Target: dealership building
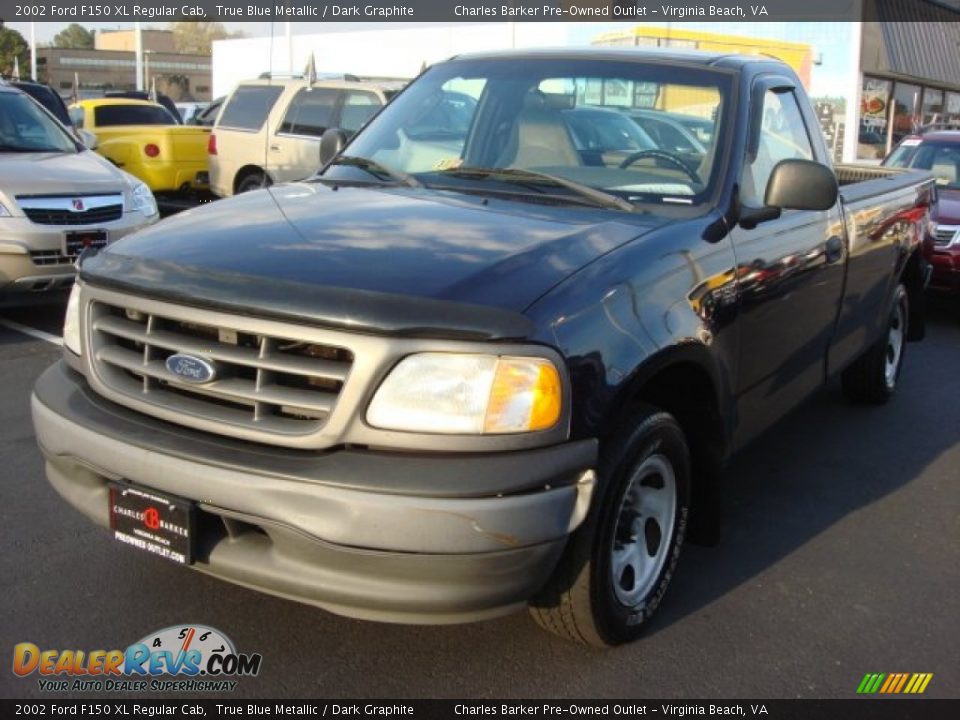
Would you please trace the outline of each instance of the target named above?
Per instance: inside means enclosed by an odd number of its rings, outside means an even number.
[[[136,90],[138,86],[135,47],[135,33],[131,30],[100,30],[96,32],[95,49],[83,49],[43,47],[37,49],[37,67],[38,79],[49,84],[64,96],[74,95],[76,82],[79,97],[97,97],[110,90]],[[173,33],[166,30],[143,30],[144,72],[143,87],[149,88],[155,83],[158,91],[167,93],[175,100],[192,100],[201,101],[211,99],[211,79],[212,65],[210,56],[178,53],[174,45]]]
[[[566,47],[593,45],[646,48],[666,47],[775,56],[793,66],[814,101],[828,143],[837,161],[876,160],[905,134],[933,123],[960,123],[960,0],[865,0],[864,22],[742,22],[608,23],[467,23],[437,24],[373,23],[358,30],[356,25],[342,30],[332,23],[325,32],[284,36],[229,39],[213,43],[212,95],[226,94],[239,82],[268,72],[281,73],[303,70],[312,54],[318,71],[372,77],[414,77],[422,67],[460,53],[511,48]]]

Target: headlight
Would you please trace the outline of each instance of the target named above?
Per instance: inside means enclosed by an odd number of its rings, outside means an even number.
[[[66,310],[63,331],[63,342],[65,347],[78,356],[81,355],[80,322],[80,305],[79,300],[80,290],[80,286],[79,282],[75,282],[71,290]]]
[[[147,185],[143,183],[138,183],[131,192],[133,209],[147,217],[151,217],[158,214],[158,208],[154,197],[151,191]]]
[[[527,432],[545,430],[555,426],[561,417],[562,389],[559,372],[552,362],[543,358],[502,356],[477,354],[420,353],[403,359],[391,372],[378,389],[367,411],[367,422],[380,429],[446,434],[494,434]]]

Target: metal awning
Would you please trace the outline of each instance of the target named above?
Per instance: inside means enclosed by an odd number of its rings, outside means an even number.
[[[883,46],[881,62],[885,59],[888,72],[950,86],[960,86],[960,0],[943,0],[939,3],[925,0],[874,0],[865,9],[865,19],[879,21]]]

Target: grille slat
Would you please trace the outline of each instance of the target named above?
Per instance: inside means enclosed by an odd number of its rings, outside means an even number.
[[[937,228],[935,235],[935,243],[941,245],[950,245],[959,229],[956,227],[941,226]]]
[[[93,225],[122,219],[123,209],[122,203],[103,207],[95,208],[84,211],[76,211],[51,208],[23,208],[24,213],[33,223],[48,225],[73,226]]]
[[[184,352],[248,367],[340,381],[345,380],[348,368],[344,364],[318,359],[280,356],[269,350],[247,348],[216,342],[208,342],[171,332],[160,330],[147,331],[144,325],[115,316],[105,316],[95,320],[94,329],[132,341],[177,352]]]
[[[290,336],[267,335],[264,327],[256,335],[231,327],[197,324],[178,317],[149,313],[96,300],[90,304],[89,316],[90,360],[99,380],[112,390],[143,405],[144,412],[154,411],[158,416],[190,425],[189,417],[208,425],[211,421],[231,435],[230,426],[254,432],[268,443],[272,437],[315,434],[324,427],[335,407],[353,363],[353,355],[345,348],[297,339],[294,327]],[[217,377],[205,383],[192,383],[165,367],[168,357],[179,352],[213,363]]]
[[[145,364],[135,351],[127,350],[117,346],[101,348],[97,354],[97,359],[135,373],[144,375],[176,386],[184,390],[217,397],[233,402],[262,402],[267,404],[292,407],[324,413],[328,413],[332,409],[333,403],[331,398],[325,397],[326,393],[300,393],[294,390],[269,383],[258,386],[256,382],[235,378],[227,378],[200,385],[185,382],[167,369],[162,361],[152,360]]]

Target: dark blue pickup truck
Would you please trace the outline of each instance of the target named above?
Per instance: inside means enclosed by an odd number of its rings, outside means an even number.
[[[320,173],[305,182],[270,187],[183,213],[83,259],[66,318],[64,360],[44,373],[34,390],[33,417],[49,480],[65,499],[124,543],[235,583],[360,618],[418,624],[477,620],[527,606],[544,628],[577,641],[609,646],[634,639],[662,601],[689,529],[709,529],[719,471],[729,457],[838,374],[850,399],[881,404],[895,391],[907,341],[923,336],[922,292],[928,273],[920,254],[936,192],[928,173],[833,165],[798,77],[782,63],[762,58],[591,49],[464,56],[430,67],[347,144],[336,128],[323,135]]]

